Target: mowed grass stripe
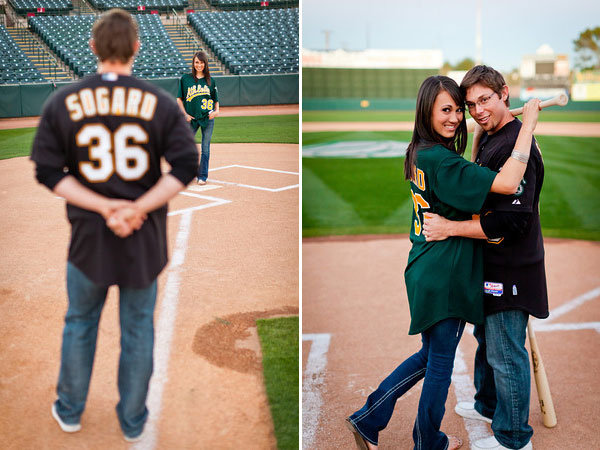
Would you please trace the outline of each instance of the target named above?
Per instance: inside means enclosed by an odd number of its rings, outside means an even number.
[[[0,130],[0,159],[4,159],[23,156],[29,156],[33,140],[37,129],[35,128],[22,128],[20,129]]]
[[[407,186],[400,183],[389,183],[389,179],[400,178],[402,169],[402,159],[396,158],[368,159],[363,165],[364,160],[346,159],[339,159],[335,158],[327,168],[319,163],[319,159],[305,159],[302,166],[309,168],[329,189],[333,190],[346,202],[354,205],[354,209],[360,217],[364,224],[378,225],[382,223],[381,219],[391,215],[403,201],[408,191]],[[356,198],[364,198],[364,191],[377,192],[376,201],[356,203]]]
[[[307,132],[302,134],[302,145],[305,146],[323,143],[341,141],[369,141],[394,140],[406,142],[410,142],[412,134],[411,132],[396,131],[364,131],[356,132],[341,131],[339,132]]]
[[[538,142],[544,159],[548,156],[551,162],[573,165],[579,168],[587,168],[600,169],[600,160],[598,156],[599,139],[591,137],[557,136],[535,136]]]
[[[599,189],[595,187],[583,177],[578,177],[574,180],[573,173],[563,173],[556,171],[550,178],[553,196],[562,197],[569,206],[568,210],[556,216],[554,223],[554,227],[560,223],[560,228],[569,227],[583,230],[593,230],[594,226],[600,222],[600,211],[598,207]],[[541,209],[547,206],[542,202]],[[543,190],[542,195],[544,200],[545,193]]]
[[[372,159],[335,159],[303,158],[303,167],[310,169],[312,176],[303,180],[303,236],[313,236],[335,234],[409,233],[412,207],[408,184],[403,178],[402,169],[404,158]],[[590,138],[540,136],[538,140],[542,149],[545,166],[545,178],[540,203],[542,229],[545,236],[594,240],[600,240],[600,163],[600,139]],[[315,176],[321,185],[325,185],[329,195],[334,193],[345,200],[359,215],[361,220],[353,224],[337,220],[334,209],[327,211],[330,217],[321,219],[318,226],[311,216],[311,202],[320,201],[320,189],[314,184]],[[332,136],[339,141],[338,133],[304,133],[314,134],[312,142],[325,142]],[[365,139],[363,133],[344,133],[356,140]]]
[[[403,228],[407,225],[403,222],[405,222],[407,217],[411,217],[413,208],[414,208],[412,198],[409,194],[406,198],[395,211],[384,220],[384,225],[390,226],[394,226],[399,228]]]
[[[313,228],[326,229],[332,227],[362,225],[362,220],[355,210],[353,204],[347,202],[343,199],[336,192],[332,190],[317,176],[307,167],[303,165],[303,181],[306,187],[303,191],[303,195],[309,198],[319,200],[303,203],[303,222],[308,227]]]

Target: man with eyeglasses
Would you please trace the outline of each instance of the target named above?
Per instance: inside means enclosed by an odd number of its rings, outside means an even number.
[[[517,192],[513,195],[489,194],[478,217],[466,222],[453,222],[434,215],[425,221],[424,232],[427,240],[442,240],[454,235],[484,240],[484,325],[475,325],[474,334],[478,342],[475,358],[474,381],[476,392],[474,402],[459,402],[454,410],[462,417],[490,422],[494,436],[476,441],[472,449],[532,449],[531,438],[534,431],[528,423],[530,398],[530,371],[528,354],[525,346],[526,332],[529,315],[541,318],[549,317],[543,245],[539,215],[539,197],[543,181],[544,167],[539,147],[534,138],[527,167],[524,177]],[[461,85],[469,112],[479,126],[473,141],[472,159],[478,164],[499,172],[509,157],[520,158],[521,154],[513,150],[522,123],[509,111],[509,92],[503,76],[491,67],[480,65],[471,69],[462,80]]]

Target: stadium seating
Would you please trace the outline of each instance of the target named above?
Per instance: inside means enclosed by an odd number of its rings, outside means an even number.
[[[224,10],[229,10],[252,9],[261,8],[266,6],[271,7],[282,7],[299,6],[299,0],[267,0],[265,3],[265,0],[208,0],[211,6]],[[264,4],[268,2],[268,6]]]
[[[299,41],[298,8],[280,9],[218,12],[199,12],[188,15],[188,22],[202,38],[215,54],[226,66],[232,74],[242,75],[255,74],[297,73],[299,69],[299,57],[298,53]]]
[[[172,9],[181,10],[189,6],[188,0],[90,0],[90,4],[95,8],[101,10],[107,10],[113,8],[120,8],[132,12],[138,11],[139,6],[143,6],[146,11],[155,10],[163,12],[171,11]]]
[[[3,25],[0,25],[0,84],[7,84],[30,83],[44,81],[44,79],[40,73],[19,47]]]
[[[80,77],[96,72],[97,61],[90,49],[88,44],[91,34],[91,28],[96,17],[91,15],[59,16],[30,17],[28,22],[32,31],[38,34],[45,43]],[[168,36],[158,15],[135,15],[139,28],[141,47],[133,67],[133,75],[144,78],[178,77],[190,70],[178,50]]]
[[[68,14],[73,8],[72,0],[9,0],[9,2],[17,14],[21,15],[25,15],[28,13],[60,14]]]

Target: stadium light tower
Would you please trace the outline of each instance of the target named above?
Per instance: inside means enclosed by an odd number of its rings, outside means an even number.
[[[482,64],[482,47],[481,24],[481,0],[476,0],[476,35],[475,39],[476,47],[476,59],[475,63],[478,65]]]
[[[332,32],[331,30],[322,30],[322,31],[325,35],[325,51],[329,51],[330,37],[330,36]]]

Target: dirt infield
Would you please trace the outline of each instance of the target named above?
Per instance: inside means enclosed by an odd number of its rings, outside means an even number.
[[[410,246],[408,236],[364,237],[307,239],[303,240],[303,289],[302,293],[303,323],[303,448],[333,449],[354,448],[352,435],[344,426],[345,417],[362,406],[367,396],[390,371],[420,347],[420,336],[408,336],[409,314],[403,274]],[[600,439],[597,430],[600,395],[600,360],[596,356],[600,343],[600,243],[568,240],[545,239],[546,260],[551,318],[536,323],[538,341],[548,376],[559,424],[551,430],[543,426],[533,379],[529,422],[534,429],[533,446],[538,449],[551,450],[600,449]],[[456,402],[473,398],[473,360],[476,342],[472,335],[472,327],[468,327],[459,347],[442,427],[443,431],[462,437],[468,450],[469,442],[492,434],[489,425],[478,421],[464,420],[452,411]],[[413,449],[412,433],[422,381],[397,402],[395,412],[387,428],[380,435],[380,449]]]
[[[413,131],[414,122],[303,122],[302,127],[302,132],[348,131]],[[587,137],[600,137],[600,123],[553,122],[539,122],[536,127],[535,134],[542,135],[572,136]]]
[[[199,449],[275,448],[275,437],[262,377],[259,342],[253,322],[256,318],[298,314],[299,295],[298,274],[298,198],[298,145],[264,144],[212,144],[209,184],[203,188],[193,185],[171,202],[168,223],[169,251],[172,262],[159,277],[159,294],[155,317],[157,332],[154,373],[148,403],[151,414],[143,440],[134,448]],[[128,444],[123,440],[114,408],[118,400],[116,383],[119,341],[117,291],[111,288],[100,326],[95,366],[81,431],[70,436],[62,432],[49,414],[58,374],[62,327],[67,304],[64,279],[69,230],[63,201],[34,181],[32,164],[26,157],[0,161],[1,247],[0,304],[0,433],[3,449],[128,448]]]
[[[285,105],[270,105],[248,106],[242,106],[220,107],[220,117],[246,116],[267,115],[299,114],[299,104],[287,104]],[[37,127],[39,120],[39,115],[34,117],[22,117],[16,118],[0,119],[0,130],[5,129],[12,129],[30,127]]]

